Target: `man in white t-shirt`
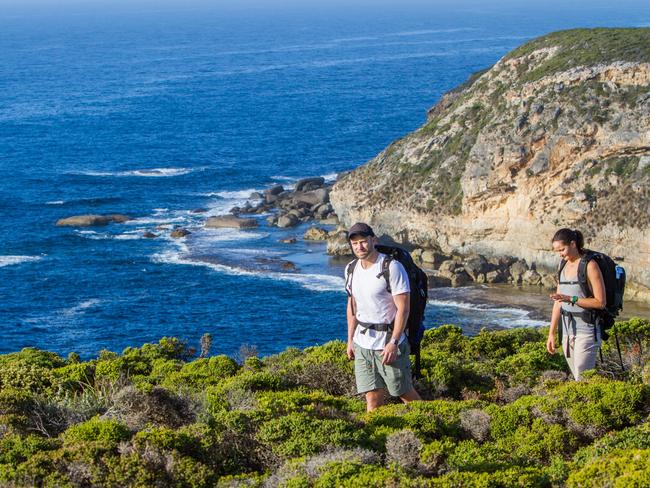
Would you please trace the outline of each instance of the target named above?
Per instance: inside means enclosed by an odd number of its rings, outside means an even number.
[[[365,393],[368,412],[384,404],[386,389],[392,396],[398,396],[405,402],[422,399],[412,385],[409,352],[409,344],[404,331],[409,313],[410,291],[408,276],[403,266],[396,260],[390,260],[389,267],[390,293],[382,269],[382,265],[387,256],[377,251],[375,247],[378,241],[371,227],[364,223],[356,223],[348,231],[349,242],[356,259],[346,267],[346,286],[350,295],[347,305],[347,319],[348,329],[347,356],[355,361],[355,375],[358,393]]]

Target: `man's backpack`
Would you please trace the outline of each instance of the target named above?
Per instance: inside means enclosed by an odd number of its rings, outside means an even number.
[[[593,294],[589,286],[587,278],[587,265],[592,259],[596,262],[602,274],[605,288],[606,298],[606,307],[602,310],[588,310],[589,317],[584,318],[585,322],[600,326],[603,339],[606,340],[609,336],[608,331],[613,326],[615,317],[618,315],[623,306],[623,297],[626,280],[626,276],[625,269],[615,263],[613,259],[606,254],[589,250],[585,250],[584,256],[582,257],[578,266],[578,280],[583,294],[587,297],[593,297]],[[566,261],[562,259],[558,271],[558,280]]]
[[[428,278],[425,272],[415,264],[410,254],[402,248],[383,245],[375,245],[377,251],[387,256],[383,261],[381,273],[377,277],[384,277],[387,287],[387,291],[391,293],[390,282],[390,263],[393,259],[402,264],[408,276],[410,289],[410,311],[405,329],[409,342],[411,354],[415,355],[414,375],[416,378],[420,377],[420,347],[424,332],[424,313],[428,296]],[[358,260],[354,259],[347,267],[347,276],[346,291],[351,297],[352,281],[352,276]]]

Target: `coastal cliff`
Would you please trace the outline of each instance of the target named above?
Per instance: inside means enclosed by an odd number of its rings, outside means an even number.
[[[555,268],[558,258],[550,250],[550,238],[559,227],[581,228],[588,246],[622,259],[628,273],[628,298],[650,301],[650,28],[637,29],[579,29],[552,33],[527,43],[509,53],[488,70],[473,75],[467,82],[448,93],[428,112],[428,121],[418,130],[392,143],[372,160],[339,179],[331,193],[332,205],[344,225],[359,220],[370,222],[379,232],[400,241],[453,253],[519,257],[544,268]]]

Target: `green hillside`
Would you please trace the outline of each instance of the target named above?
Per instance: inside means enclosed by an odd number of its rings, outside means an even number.
[[[393,403],[366,414],[364,401],[354,394],[353,370],[341,341],[260,358],[243,349],[238,361],[225,356],[193,358],[193,351],[181,341],[169,338],[116,354],[104,350],[97,359],[83,362],[73,353],[66,359],[52,353],[30,349],[0,357],[0,483],[4,486],[131,486],[226,487],[245,486],[328,487],[443,486],[641,486],[650,476],[650,369],[647,364],[650,329],[649,320],[634,319],[616,324],[626,370],[621,370],[612,338],[604,348],[604,361],[597,372],[584,382],[568,381],[564,358],[545,353],[545,331],[522,329],[487,332],[469,339],[454,325],[426,331],[422,356],[424,377],[417,386],[426,401],[405,405]],[[208,352],[209,340],[205,336],[202,350]]]

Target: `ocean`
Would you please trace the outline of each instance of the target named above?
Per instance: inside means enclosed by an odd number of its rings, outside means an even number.
[[[343,262],[327,257],[324,244],[302,241],[307,225],[292,229],[269,228],[263,214],[256,230],[203,229],[203,220],[245,203],[251,193],[279,183],[289,188],[301,177],[323,176],[332,182],[338,174],[363,164],[396,139],[419,127],[439,97],[525,41],[551,31],[574,27],[650,25],[650,6],[639,3],[611,6],[600,2],[531,7],[512,2],[490,7],[474,2],[311,6],[248,4],[235,8],[218,4],[104,5],[0,4],[0,353],[35,347],[92,358],[102,349],[117,351],[174,335],[195,346],[206,331],[213,336],[212,354],[236,354],[242,345],[254,346],[260,354],[276,353],[290,346],[303,347],[345,337]],[[454,322],[471,334],[483,328],[545,325],[548,301],[538,292],[520,293],[471,288],[433,290],[426,318],[427,328]],[[127,223],[89,228],[56,227],[59,218],[88,213],[123,213],[135,218]],[[288,272],[261,265],[266,259],[293,261],[298,271]],[[193,232],[182,241],[169,237],[175,225]],[[297,244],[282,244],[280,239],[296,235]],[[146,231],[159,235],[154,240],[142,237]]]

